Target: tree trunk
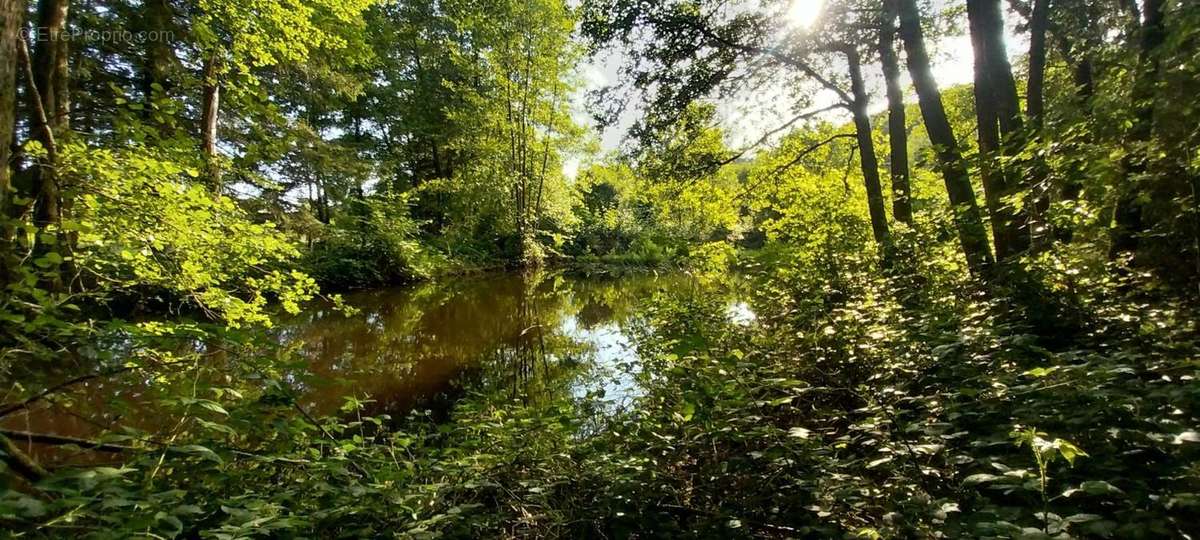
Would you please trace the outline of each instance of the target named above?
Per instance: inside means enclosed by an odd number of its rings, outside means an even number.
[[[931,141],[936,148],[939,166],[955,216],[955,222],[962,247],[972,273],[978,276],[986,276],[994,262],[967,168],[943,105],[939,88],[932,72],[929,56],[925,46],[919,11],[915,0],[888,0],[898,2],[900,22],[900,34],[906,50],[908,69],[918,95],[920,108]]]
[[[868,108],[869,101],[861,71],[861,59],[857,51],[849,45],[845,50],[854,100],[852,108],[860,157],[860,162],[868,199],[868,206],[874,239],[884,250],[885,257],[889,254],[890,236],[885,207],[885,202],[880,180],[878,163],[873,141],[873,135]]]
[[[1093,62],[1089,54],[1089,47],[1082,47],[1081,50],[1076,50],[1062,28],[1056,26],[1049,17],[1051,3],[1047,0],[1044,2],[1045,8],[1042,14],[1034,14],[1037,8],[1044,0],[1036,0],[1033,7],[1018,0],[1010,0],[1009,5],[1029,22],[1031,30],[1031,72],[1034,68],[1034,48],[1038,45],[1032,41],[1039,35],[1043,37],[1043,51],[1047,34],[1053,35],[1061,55],[1068,64],[1076,57],[1080,58],[1072,67],[1072,75],[1077,94],[1085,106],[1094,92]],[[1042,52],[1042,69],[1044,77],[1045,56]],[[1029,111],[1032,121],[1033,111]],[[1035,106],[1031,104],[1031,109]]]
[[[885,15],[880,27],[879,52],[887,91],[888,109],[888,133],[890,149],[890,172],[893,196],[893,214],[896,220],[911,227],[913,223],[910,174],[908,157],[907,122],[903,93],[900,83],[900,68],[895,46],[895,22],[898,16],[893,2],[887,2],[885,6]]]
[[[31,90],[36,89],[27,93],[29,100],[41,100],[33,108],[41,107],[40,112],[31,124],[39,126],[33,130],[41,144],[53,154],[53,149],[69,127],[69,102],[66,94],[68,71],[68,38],[65,34],[70,0],[41,0],[38,9],[38,23]],[[62,216],[61,191],[53,157],[36,170],[36,195],[34,221],[40,227],[60,224]]]
[[[0,0],[0,220],[12,217],[13,211],[12,196],[14,187],[12,180],[13,174],[10,165],[16,126],[16,74],[19,66],[18,45],[24,18],[25,0]],[[12,242],[15,232],[5,224],[0,231],[0,289],[10,281],[10,259],[15,255]]]
[[[999,0],[968,0],[967,4],[970,30],[975,61],[974,72],[974,91],[976,103],[981,176],[993,231],[997,259],[1003,261],[1020,255],[1030,247],[1028,214],[1014,206],[1008,199],[1012,196],[1018,194],[1026,187],[999,158],[1016,156],[1020,150],[1019,135],[1022,123],[1015,81],[1004,44],[1004,26]]]
[[[1029,74],[1026,92],[1027,113],[1032,127],[1035,131],[1040,130],[1044,123],[1044,86],[1047,51],[1046,40],[1049,18],[1050,0],[1034,0],[1030,26]]]
[[[217,152],[218,125],[221,88],[219,78],[219,61],[215,56],[205,61],[203,68],[203,90],[201,128],[202,149],[206,167],[206,176],[210,190],[214,193],[219,193],[222,187],[221,170]]]
[[[1110,256],[1114,258],[1123,253],[1136,251],[1139,243],[1139,236],[1145,229],[1143,210],[1138,202],[1138,178],[1146,173],[1148,166],[1148,150],[1146,146],[1153,134],[1154,99],[1154,87],[1160,71],[1160,63],[1157,57],[1157,49],[1165,41],[1164,16],[1164,0],[1145,0],[1142,10],[1144,18],[1140,36],[1139,69],[1135,77],[1132,99],[1135,115],[1133,124],[1128,133],[1127,142],[1133,146],[1133,151],[1129,152],[1123,163],[1126,177],[1114,213],[1114,226],[1111,233],[1112,241]]]
[[[1044,85],[1047,56],[1047,35],[1051,0],[1034,0],[1029,28],[1030,32],[1029,70],[1026,92],[1026,102],[1031,137],[1040,140],[1045,121]],[[1049,245],[1051,228],[1046,218],[1050,205],[1050,187],[1048,183],[1048,169],[1043,163],[1035,162],[1037,168],[1032,171],[1034,176],[1032,184],[1032,203],[1029,207],[1029,227],[1033,247],[1040,252]]]

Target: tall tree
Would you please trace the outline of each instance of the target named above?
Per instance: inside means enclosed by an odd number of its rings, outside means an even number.
[[[1051,0],[1034,0],[1029,28],[1030,36],[1030,46],[1028,60],[1028,76],[1026,88],[1026,104],[1029,123],[1029,134],[1035,142],[1041,139],[1045,120],[1045,83],[1047,56],[1047,38]],[[1047,248],[1052,229],[1046,218],[1051,203],[1049,182],[1047,170],[1043,163],[1035,163],[1036,168],[1030,171],[1032,175],[1030,199],[1032,203],[1027,208],[1029,215],[1028,227],[1033,248],[1040,250]]]
[[[0,288],[7,282],[13,250],[12,242],[14,233],[6,222],[13,217],[13,208],[12,199],[14,192],[12,168],[10,163],[15,135],[16,118],[17,74],[20,65],[18,48],[21,44],[20,30],[23,28],[25,0],[0,0],[0,223],[0,255]]]
[[[141,86],[144,102],[144,114],[149,117],[154,110],[154,98],[169,96],[172,85],[172,71],[178,61],[172,39],[175,31],[174,12],[168,0],[147,0],[145,4],[145,13],[144,28],[146,40],[142,60]]]
[[[210,189],[215,193],[220,191],[222,187],[222,173],[217,146],[219,134],[220,107],[221,95],[221,77],[220,60],[215,53],[211,57],[204,59],[202,74],[201,128],[201,147],[205,162],[206,172],[206,178]]]
[[[968,169],[952,127],[949,121],[941,97],[941,93],[932,71],[931,63],[925,44],[920,11],[915,0],[888,0],[897,2],[900,21],[900,33],[907,55],[908,69],[918,95],[919,104],[928,134],[936,150],[939,166],[953,210],[959,238],[970,269],[976,276],[986,276],[994,262],[980,212],[977,204]]]
[[[53,157],[57,146],[56,141],[63,138],[69,128],[68,56],[69,52],[69,38],[66,28],[70,5],[70,0],[40,0],[38,7],[38,17],[32,79],[29,84],[27,95],[32,104],[34,133],[36,138],[50,154],[35,171],[36,182],[35,223],[42,227],[60,224],[62,219],[62,188]]]
[[[781,70],[832,93],[853,117],[860,154],[859,164],[866,189],[873,237],[884,248],[890,243],[890,233],[867,106],[870,98],[862,81],[860,47],[868,43],[861,37],[867,25],[858,24],[861,12],[852,2],[831,2],[821,19],[829,23],[803,31],[794,30],[774,42],[778,34],[771,29],[776,17],[768,10],[731,10],[724,2],[702,2],[698,6],[688,2],[667,2],[647,8],[644,3],[628,0],[592,0],[584,3],[585,19],[584,30],[597,46],[616,44],[631,46],[636,59],[630,62],[632,86],[647,93],[649,113],[636,131],[650,131],[669,124],[688,103],[707,98],[732,80],[744,79],[733,75],[739,70],[755,64],[755,72],[777,75]],[[827,62],[840,62],[847,67],[841,75],[849,80],[849,87],[815,67]],[[802,112],[786,125],[812,116]]]
[[[1029,63],[1029,72],[1026,91],[1027,114],[1034,130],[1040,130],[1044,123],[1045,107],[1045,81],[1047,57],[1047,38],[1051,0],[1034,0],[1029,26],[1030,36]]]
[[[854,45],[846,45],[843,49],[851,81],[851,92],[853,99],[851,107],[860,157],[860,168],[862,172],[868,200],[868,210],[870,215],[873,234],[875,241],[887,249],[891,242],[885,207],[885,201],[879,175],[879,167],[875,150],[869,112],[869,98],[863,78],[861,66],[861,58]]]
[[[885,82],[888,105],[888,132],[890,152],[890,172],[893,195],[893,214],[896,220],[911,226],[913,222],[911,186],[908,153],[908,138],[906,113],[903,93],[900,82],[900,66],[895,43],[897,14],[895,2],[885,1],[879,29],[879,55]]]
[[[974,72],[974,87],[980,157],[980,172],[993,231],[997,260],[1007,260],[1026,251],[1030,244],[1028,214],[1012,203],[1009,198],[1022,192],[1022,183],[1002,157],[1014,156],[1019,150],[1017,138],[1023,126],[1015,81],[1004,43],[1004,24],[999,0],[968,0],[967,8],[975,61]]]

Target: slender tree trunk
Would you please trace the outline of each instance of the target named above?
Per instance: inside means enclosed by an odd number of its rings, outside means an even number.
[[[69,126],[69,96],[67,91],[69,40],[65,33],[70,4],[69,0],[40,0],[38,8],[38,24],[34,54],[34,83],[39,91],[43,107],[50,125],[55,134],[61,136]]]
[[[1003,172],[997,165],[1000,146],[999,121],[989,90],[990,86],[985,70],[981,68],[977,57],[974,87],[980,176],[993,235],[997,258],[1003,260],[1012,255],[1014,238],[1012,233],[1010,220],[1005,214],[1002,194],[1005,189]]]
[[[41,115],[45,115],[45,129],[33,129],[40,143],[48,150],[55,145],[55,139],[61,139],[69,127],[68,99],[64,92],[59,94],[66,89],[68,40],[65,34],[70,0],[42,0],[38,7],[38,22],[36,46],[33,61],[33,76],[31,88],[36,88],[36,92],[27,92],[30,100],[40,100]],[[36,197],[34,219],[39,228],[61,224],[62,212],[61,190],[54,160],[50,159],[36,170]],[[41,117],[30,124],[41,124]]]
[[[1136,251],[1139,243],[1139,236],[1145,229],[1143,210],[1138,201],[1138,180],[1148,170],[1148,143],[1153,135],[1154,97],[1154,87],[1160,71],[1160,62],[1157,57],[1157,50],[1165,40],[1164,17],[1164,0],[1145,0],[1142,8],[1143,20],[1140,36],[1139,69],[1135,77],[1132,97],[1135,114],[1133,125],[1129,130],[1127,142],[1134,145],[1134,150],[1128,154],[1124,161],[1125,178],[1114,213],[1114,225],[1111,233],[1112,241],[1110,256],[1114,258],[1123,253]]]
[[[1029,74],[1026,91],[1027,112],[1032,129],[1036,131],[1040,130],[1044,123],[1045,106],[1044,93],[1045,72],[1047,57],[1047,33],[1049,20],[1050,0],[1034,0],[1030,26]]]
[[[13,218],[14,208],[12,198],[14,191],[13,180],[13,172],[10,164],[16,127],[16,76],[19,65],[18,45],[24,18],[25,0],[0,0],[0,219]],[[15,255],[13,242],[15,231],[6,225],[0,231],[0,289],[9,282],[12,264],[11,260]]]
[[[910,174],[908,157],[907,122],[903,93],[900,83],[900,68],[895,46],[896,29],[895,24],[898,15],[893,2],[885,2],[885,15],[880,27],[879,52],[885,81],[888,104],[888,131],[890,150],[890,172],[893,196],[893,214],[896,220],[911,227],[913,223]]]
[[[869,211],[874,239],[884,250],[885,257],[890,254],[890,233],[887,221],[884,198],[879,175],[879,167],[873,141],[873,135],[868,108],[869,101],[861,71],[861,60],[858,51],[848,45],[844,51],[849,71],[854,102],[851,103],[860,155],[860,163],[867,193]]]
[[[1054,37],[1062,58],[1069,64],[1077,58],[1072,67],[1072,78],[1078,95],[1085,104],[1089,101],[1094,92],[1093,67],[1093,62],[1088,53],[1088,47],[1084,47],[1080,50],[1075,50],[1071,41],[1060,28],[1056,26],[1049,17],[1050,11],[1050,1],[1036,0],[1033,6],[1018,0],[1010,0],[1009,5],[1029,22],[1031,30],[1031,63],[1034,62],[1033,51],[1037,46],[1032,40],[1040,34],[1044,41],[1048,33]],[[1034,15],[1037,7],[1044,2],[1045,7],[1043,13]],[[1043,52],[1042,68],[1044,72],[1045,57]],[[1034,111],[1030,110],[1028,114],[1032,117]]]
[[[996,87],[999,83],[990,78],[988,44],[986,40],[983,17],[979,12],[979,1],[968,0],[969,23],[974,57],[974,91],[980,176],[993,235],[996,257],[1002,261],[1012,255],[1014,239],[1011,222],[1004,210],[1003,193],[1006,189],[1003,171],[998,165],[1001,143],[999,112],[997,108],[998,100]]]
[[[1094,88],[1093,63],[1089,51],[1092,47],[1075,47],[1064,31],[1050,18],[1052,0],[1034,0],[1033,5],[1017,0],[1010,0],[1009,5],[1029,23],[1031,38],[1029,62],[1030,73],[1027,89],[1028,116],[1034,134],[1040,133],[1045,121],[1044,87],[1047,58],[1047,37],[1053,37],[1062,59],[1071,66],[1072,77],[1079,108],[1085,113],[1090,112]],[[1032,239],[1035,248],[1040,249],[1047,247],[1051,235],[1064,242],[1070,242],[1073,238],[1073,232],[1069,227],[1051,228],[1045,217],[1054,194],[1046,180],[1048,175],[1044,172],[1036,176],[1041,184],[1035,186],[1036,199],[1032,207],[1031,223]],[[1064,201],[1076,200],[1081,195],[1083,186],[1080,180],[1087,174],[1077,164],[1072,166],[1058,195]],[[1043,171],[1049,171],[1044,163],[1038,163]]]
[[[206,177],[212,192],[219,193],[222,187],[222,172],[218,158],[217,147],[221,86],[219,79],[219,61],[215,56],[205,61],[203,68],[203,90],[201,128],[202,150],[206,165]]]
[[[1028,213],[1014,206],[1009,198],[1026,190],[1027,186],[999,158],[1016,156],[1021,148],[1020,134],[1022,122],[1015,81],[1004,43],[1004,25],[999,0],[968,0],[967,7],[975,61],[974,91],[976,102],[981,176],[995,240],[996,258],[1002,261],[1018,256],[1030,247]]]
[[[935,147],[940,168],[951,204],[954,210],[955,222],[962,247],[972,273],[978,276],[986,276],[994,262],[966,164],[941,100],[940,90],[933,75],[929,56],[925,46],[919,9],[915,0],[888,0],[898,2],[900,22],[900,34],[905,47],[909,72],[917,92],[922,115],[931,141]]]
[[[1030,32],[1029,70],[1026,92],[1026,102],[1030,133],[1034,140],[1041,140],[1045,119],[1044,87],[1047,56],[1047,36],[1051,0],[1034,0],[1029,28]],[[1047,247],[1052,230],[1046,218],[1050,203],[1050,192],[1048,168],[1043,163],[1035,162],[1036,169],[1031,170],[1034,176],[1032,183],[1032,202],[1029,206],[1029,227],[1033,248],[1040,251]]]

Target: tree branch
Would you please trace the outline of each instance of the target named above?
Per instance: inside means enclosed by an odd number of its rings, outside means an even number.
[[[705,25],[691,19],[681,19],[682,24],[698,32],[709,39],[728,48],[752,54],[768,56],[784,64],[797,69],[837,95],[842,102],[842,106],[848,107],[854,100],[844,90],[822,75],[806,63],[788,55],[781,53],[775,48],[767,48],[737,43],[721,36]],[[663,23],[666,21],[657,21]]]
[[[768,175],[752,186],[748,186],[737,198],[745,197],[751,191],[758,188],[766,177],[774,177],[789,169],[797,164],[803,159],[813,152],[839,139],[848,138],[856,138],[856,134],[848,133],[844,133],[834,135],[805,149],[787,163],[778,167]]]
[[[30,482],[35,483],[49,475],[48,471],[39,465],[18,448],[10,439],[2,434],[0,434],[0,461],[2,461],[14,472]]]
[[[131,366],[97,373],[93,373],[79,376],[50,387],[43,391],[20,402],[7,405],[0,407],[0,419],[18,411],[26,409],[30,406],[44,399],[48,396],[59,392],[70,387],[95,379],[117,375],[131,371],[145,368],[147,366]],[[159,364],[163,366],[167,366],[182,362],[182,361]]]
[[[57,446],[74,445],[89,450],[101,452],[116,453],[136,451],[141,450],[137,447],[106,443],[78,438],[16,430],[0,429],[0,435],[12,439],[20,440],[38,444]]]

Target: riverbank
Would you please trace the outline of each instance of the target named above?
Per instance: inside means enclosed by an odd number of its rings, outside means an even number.
[[[845,276],[837,295],[778,278],[773,268],[745,288],[756,317],[752,324],[728,316],[730,298],[703,277],[669,289],[659,277],[617,295],[607,280],[580,288],[551,273],[536,281],[521,273],[483,283],[407,289],[408,302],[375,296],[355,317],[325,314],[331,326],[293,334],[330,363],[303,377],[305,347],[242,347],[241,353],[294,354],[294,369],[272,373],[248,355],[220,369],[254,384],[206,383],[197,399],[180,401],[160,412],[189,418],[186,445],[170,445],[171,432],[109,438],[139,448],[123,452],[117,468],[63,471],[43,487],[55,494],[49,503],[9,493],[2,508],[30,522],[61,515],[70,503],[81,523],[121,519],[160,533],[281,534],[297,530],[320,536],[370,537],[390,531],[420,536],[621,537],[631,535],[728,537],[821,536],[1132,536],[1190,530],[1199,439],[1189,421],[1200,409],[1192,357],[1197,348],[1194,310],[1162,299],[1150,313],[1127,299],[1094,297],[1088,332],[1050,350],[998,300],[975,295],[926,295],[915,304],[910,290],[857,274]],[[366,389],[412,371],[396,351],[411,351],[444,366],[447,353],[483,362],[461,372],[453,403],[443,412],[401,404]],[[431,335],[429,325],[469,315],[458,327],[469,333],[495,332],[493,352],[467,350],[463,336]],[[363,377],[322,406],[305,394],[313,377],[353,379]],[[593,342],[618,317],[621,342],[598,372],[582,353],[604,351]],[[116,498],[134,503],[121,511],[101,504]],[[346,363],[349,353],[371,355],[362,363]],[[816,301],[837,303],[812,312],[804,307]],[[466,290],[471,299],[446,303]],[[347,324],[362,335],[341,334]]]

